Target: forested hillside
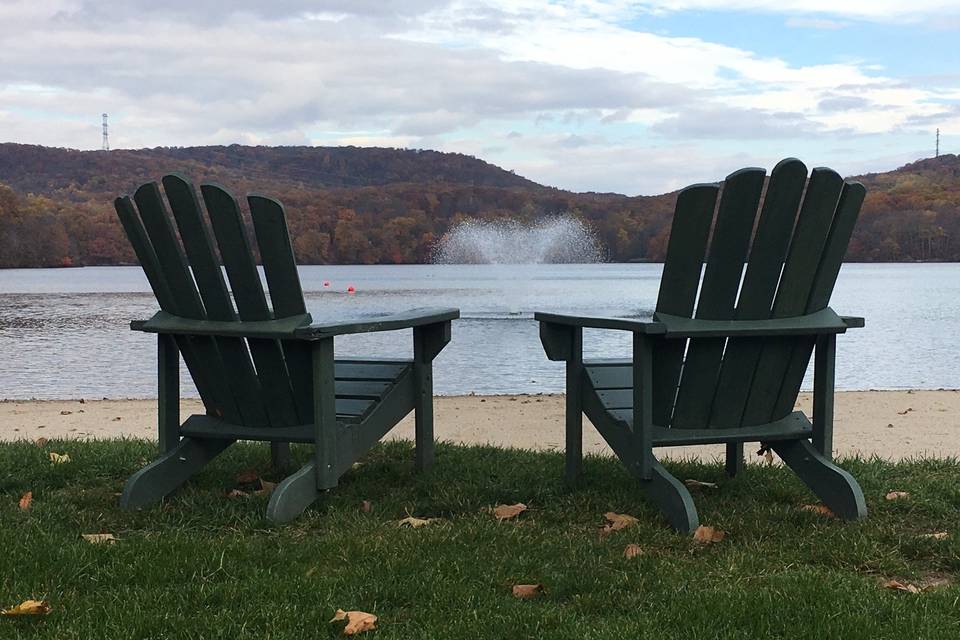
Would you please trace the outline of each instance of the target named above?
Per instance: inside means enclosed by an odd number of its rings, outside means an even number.
[[[663,259],[675,193],[649,197],[630,197],[614,194],[580,194],[544,187],[470,156],[429,151],[344,147],[208,147],[102,151],[82,151],[0,143],[0,267],[124,264],[133,262],[133,255],[114,216],[112,198],[174,170],[199,181],[216,181],[241,194],[252,190],[276,196],[285,203],[298,260],[302,263],[412,263],[429,261],[436,240],[461,219],[510,217],[526,220],[563,213],[578,215],[592,226],[614,261]],[[960,260],[960,158],[952,155],[919,161],[891,172],[862,176],[870,193],[847,258],[861,261]]]

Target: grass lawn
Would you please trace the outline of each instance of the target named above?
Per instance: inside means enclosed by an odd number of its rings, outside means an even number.
[[[381,446],[343,479],[340,486],[295,522],[281,527],[264,520],[266,496],[226,497],[240,471],[256,468],[272,481],[266,446],[241,445],[232,448],[164,505],[138,513],[125,513],[116,506],[125,478],[155,455],[155,446],[145,441],[51,442],[42,447],[29,443],[0,444],[0,608],[29,599],[49,599],[53,612],[38,619],[0,618],[0,638],[324,638],[339,635],[329,621],[337,607],[379,615],[378,629],[362,638],[686,638],[960,638],[960,462],[927,460],[895,464],[856,460],[841,461],[862,483],[870,512],[865,522],[845,523],[799,508],[815,500],[786,468],[750,465],[742,476],[727,481],[719,464],[667,464],[676,476],[719,483],[720,488],[695,491],[701,522],[727,532],[721,543],[703,546],[669,530],[616,460],[587,458],[583,487],[573,492],[561,483],[562,455],[480,447],[439,446],[435,470],[421,477],[413,473],[411,446],[400,442]],[[608,510],[634,515],[640,523],[601,537],[598,531]],[[486,509],[518,501],[531,507],[514,521],[497,522]],[[531,601],[513,598],[510,587],[517,583],[542,583],[544,595]],[[880,587],[889,578],[930,587],[917,594]],[[397,525],[409,514],[443,519],[417,530]],[[114,545],[92,545],[80,534],[110,532],[120,539]],[[33,491],[32,508],[21,512],[17,503],[26,491]],[[70,454],[70,463],[51,465],[50,451]],[[908,491],[910,497],[889,502],[883,496],[890,490]],[[627,560],[623,549],[634,542],[643,554]],[[950,537],[937,541],[921,535],[943,531]]]

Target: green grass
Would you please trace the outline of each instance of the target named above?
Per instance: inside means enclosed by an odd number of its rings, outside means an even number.
[[[142,441],[70,442],[0,444],[0,607],[29,599],[49,598],[53,613],[38,620],[0,619],[0,638],[326,638],[338,633],[328,622],[336,608],[365,610],[381,617],[375,638],[751,638],[960,638],[960,461],[922,460],[900,463],[854,460],[841,461],[862,483],[871,515],[861,523],[844,523],[798,509],[815,500],[787,469],[752,465],[736,480],[725,480],[720,465],[685,463],[667,465],[676,476],[720,483],[720,490],[695,494],[702,522],[724,530],[728,537],[717,545],[699,547],[668,529],[615,460],[588,458],[583,487],[571,492],[561,483],[562,455],[480,447],[439,446],[435,470],[421,477],[413,473],[409,443],[381,445],[341,481],[341,485],[291,525],[276,526],[263,519],[266,497],[225,498],[239,471],[255,467],[270,477],[265,446],[240,445],[231,449],[163,505],[138,513],[125,513],[116,506],[125,478],[155,454],[154,445]],[[881,580],[892,577],[918,582],[938,576],[951,582],[916,595],[880,588]],[[597,533],[606,510],[638,516],[639,525],[602,537]],[[485,509],[495,504],[523,502],[532,507],[515,522],[497,523]],[[514,583],[543,583],[543,597],[525,602],[510,596]],[[422,529],[398,528],[397,521],[408,514],[445,519]],[[90,545],[80,535],[111,531],[121,539],[115,546]],[[645,554],[630,561],[622,556],[627,543],[639,543]],[[29,489],[34,495],[32,509],[21,513],[16,502]],[[893,489],[911,492],[908,500],[889,502],[882,496]],[[70,453],[71,463],[52,466],[49,451]],[[918,535],[948,530],[950,539],[934,542]],[[374,506],[368,514],[359,509],[365,499]]]

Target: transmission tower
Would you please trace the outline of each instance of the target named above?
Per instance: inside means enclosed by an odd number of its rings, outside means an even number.
[[[109,151],[108,128],[108,114],[103,112],[102,117],[102,150]]]

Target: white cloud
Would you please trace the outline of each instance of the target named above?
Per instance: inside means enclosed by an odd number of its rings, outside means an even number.
[[[925,16],[941,4],[920,0],[899,15],[892,3],[840,3],[831,11],[823,1],[774,3],[757,0],[650,2],[495,0],[465,3],[454,0],[375,1],[239,0],[228,5],[212,0],[170,1],[15,0],[0,4],[0,139],[85,148],[99,147],[99,113],[109,111],[113,147],[232,143],[263,144],[342,144],[427,147],[477,154],[545,183],[584,190],[660,191],[733,168],[732,162],[759,163],[779,158],[771,144],[789,147],[831,137],[889,135],[929,128],[934,121],[946,131],[960,132],[960,119],[952,106],[960,97],[960,77],[928,78],[909,84],[868,62],[801,65],[701,38],[673,37],[623,26],[637,13],[732,8],[757,11],[794,11],[789,20],[825,29],[822,14],[844,19]]]

